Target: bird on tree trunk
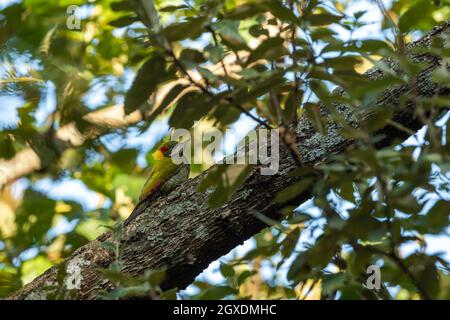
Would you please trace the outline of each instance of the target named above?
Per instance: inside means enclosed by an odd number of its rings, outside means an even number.
[[[173,140],[165,143],[154,152],[153,157],[156,161],[153,166],[148,178],[143,187],[137,204],[131,214],[125,221],[124,225],[127,225],[145,210],[145,206],[142,206],[143,203],[155,199],[164,194],[167,194],[172,191],[188,179],[190,170],[189,164],[183,163],[179,164],[175,164],[172,160],[171,156],[174,149],[182,146]]]

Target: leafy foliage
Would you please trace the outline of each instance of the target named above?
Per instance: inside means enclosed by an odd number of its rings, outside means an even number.
[[[284,220],[278,221],[258,216],[271,227],[254,237],[251,250],[220,263],[219,271],[225,280],[218,286],[199,279],[191,285],[199,291],[182,297],[199,299],[246,298],[401,299],[450,298],[448,255],[427,250],[428,241],[437,235],[442,242],[449,231],[449,152],[448,97],[419,95],[418,89],[409,91],[389,112],[378,107],[384,92],[417,83],[413,80],[429,66],[416,60],[422,55],[440,57],[443,65],[432,73],[433,82],[445,87],[449,85],[450,41],[444,33],[429,46],[407,55],[407,43],[450,17],[450,1],[396,0],[389,9],[380,4],[382,33],[376,38],[355,37],[368,24],[365,11],[351,12],[353,1],[246,0],[132,1],[49,1],[31,0],[7,3],[0,11],[1,78],[0,95],[16,97],[21,103],[14,124],[0,124],[0,166],[31,147],[39,158],[40,167],[16,182],[26,186],[18,199],[7,185],[0,197],[0,296],[6,296],[104,231],[104,226],[114,226],[115,241],[104,245],[118,257],[102,274],[115,288],[101,297],[115,300],[129,295],[174,298],[177,290],[162,292],[159,286],[165,275],[164,270],[152,270],[136,279],[123,272],[120,257],[121,221],[131,210],[146,176],[143,166],[152,164],[148,153],[166,133],[158,121],[168,121],[169,127],[192,129],[199,120],[224,130],[235,124],[242,115],[261,127],[281,129],[281,139],[299,167],[290,174],[296,181],[275,196]],[[319,138],[336,131],[353,142],[353,148],[339,155],[329,154],[327,161],[312,168],[303,167],[297,149],[290,143],[294,129],[303,115],[310,121],[311,129]],[[211,190],[209,204],[216,208],[232,198],[245,181],[252,167],[243,165],[215,166],[201,183],[200,192]],[[78,182],[96,195],[98,204],[88,210],[82,201],[58,197],[38,187],[42,181],[58,183],[67,179]],[[401,137],[414,135],[395,115],[413,104],[424,135],[409,144],[398,138],[388,146],[379,146],[388,129],[402,131]],[[381,268],[382,288],[374,291],[365,287],[368,265],[377,265]],[[67,29],[67,5],[80,5],[81,31]],[[376,79],[361,74],[371,66],[377,66],[385,75]],[[133,135],[152,136],[139,148],[129,142]],[[312,208],[294,202],[308,191]],[[109,106],[125,104],[118,122]],[[68,298],[70,293],[56,291],[53,298]],[[272,279],[262,277],[263,268],[270,269]],[[192,166],[195,175],[206,168]],[[66,139],[63,132],[76,132]],[[154,138],[154,128],[163,133]],[[55,107],[47,107],[52,97]],[[106,111],[101,118],[91,116]],[[137,109],[141,117],[133,118]]]

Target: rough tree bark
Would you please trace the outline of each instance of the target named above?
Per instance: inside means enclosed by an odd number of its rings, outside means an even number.
[[[122,260],[125,266],[124,272],[134,275],[141,275],[148,269],[167,268],[167,278],[163,284],[164,288],[183,288],[192,282],[197,275],[211,263],[267,226],[253,215],[257,212],[275,219],[279,218],[279,206],[273,201],[276,193],[288,186],[292,179],[287,175],[295,166],[287,151],[280,149],[280,172],[273,176],[262,176],[256,168],[230,202],[217,209],[211,209],[207,206],[208,192],[201,193],[196,190],[205,173],[194,179],[188,181],[166,196],[161,197],[150,203],[146,203],[145,212],[128,225],[124,231]],[[111,233],[106,233],[97,239],[75,251],[65,262],[66,270],[74,270],[78,267],[81,272],[81,288],[75,292],[77,299],[95,299],[99,291],[110,288],[110,283],[99,276],[99,268],[105,268],[114,260],[114,256],[100,245],[102,241],[111,240]],[[339,135],[339,125],[331,123],[326,137],[316,133],[306,118],[302,118],[297,128],[297,143],[305,165],[313,165],[324,161],[332,154],[344,152],[354,142]],[[411,88],[404,86],[388,89],[377,102],[377,107],[394,110],[394,120],[414,131],[418,130],[422,125],[415,115],[414,104],[400,110],[397,107],[402,96],[411,93]],[[59,266],[55,266],[9,297],[11,299],[45,299],[45,287],[57,285]],[[440,58],[427,55],[413,55],[414,59],[429,65],[418,77],[416,92],[421,96],[448,95],[449,91],[433,83],[430,78],[431,71],[440,65]],[[381,147],[397,142],[406,137],[405,132],[387,126],[379,132],[384,137],[377,145]],[[433,38],[450,31],[450,21],[408,46],[408,49],[420,46],[428,46]],[[337,105],[343,116],[356,125],[358,120],[369,115],[356,114],[344,105]],[[376,79],[383,76],[383,72],[374,68],[365,73],[369,78]],[[394,61],[383,60],[395,69],[399,68]],[[298,204],[307,199],[309,195],[305,193],[298,200]]]

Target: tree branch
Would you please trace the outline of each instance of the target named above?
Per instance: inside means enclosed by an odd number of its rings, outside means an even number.
[[[176,287],[180,289],[190,284],[198,274],[212,262],[266,227],[252,212],[258,212],[273,219],[280,219],[279,206],[274,200],[276,193],[287,187],[294,180],[287,174],[296,166],[283,145],[280,151],[280,169],[278,174],[271,176],[261,176],[256,168],[236,194],[228,203],[217,209],[210,209],[207,204],[209,192],[198,192],[197,187],[206,173],[186,182],[169,194],[145,204],[145,211],[125,228],[122,242],[124,271],[132,275],[142,275],[146,270],[165,268],[168,275],[162,287],[166,289]],[[111,284],[100,276],[99,269],[107,267],[114,259],[114,255],[101,246],[102,241],[111,240],[111,233],[105,233],[97,239],[78,249],[65,261],[63,267],[72,264],[81,268],[81,287],[73,292],[78,299],[90,299],[97,298],[98,291],[111,289]],[[329,123],[328,135],[323,136],[316,132],[311,124],[305,117],[301,117],[296,131],[298,148],[302,157],[302,163],[311,166],[324,161],[331,155],[343,152],[355,142],[339,135],[340,127],[337,123]],[[377,100],[377,107],[395,111],[393,120],[410,130],[416,131],[423,125],[415,116],[413,104],[401,109],[397,107],[402,96],[410,94],[411,88],[404,86],[389,89]],[[62,266],[55,266],[15,293],[9,299],[45,299],[45,287],[58,285],[58,275]],[[427,55],[413,56],[413,58],[429,65],[417,78],[418,94],[422,96],[449,95],[449,89],[438,87],[431,79],[430,74],[440,63],[440,59]],[[407,137],[404,130],[389,126],[376,133],[384,138],[377,143],[378,148],[398,142]],[[432,38],[449,31],[450,22],[442,27],[437,27],[429,34],[407,47],[428,46],[431,42]],[[364,114],[355,114],[353,109],[339,103],[336,108],[351,123],[357,125],[359,119],[371,116]],[[384,76],[383,71],[374,68],[365,73],[369,78],[376,79]],[[310,197],[307,191],[296,200],[300,203]],[[399,68],[394,61],[385,60],[395,71]]]

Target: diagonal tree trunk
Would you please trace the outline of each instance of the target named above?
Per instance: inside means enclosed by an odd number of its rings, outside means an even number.
[[[280,149],[280,172],[273,176],[262,176],[256,168],[230,202],[217,209],[211,209],[207,206],[208,192],[198,192],[197,188],[205,173],[194,179],[188,181],[166,196],[161,197],[150,203],[145,203],[145,211],[128,225],[124,231],[122,260],[125,266],[124,272],[134,275],[142,275],[146,270],[163,268],[167,269],[167,277],[162,286],[166,289],[176,287],[181,289],[190,284],[198,274],[212,262],[266,227],[253,213],[257,212],[275,219],[279,218],[279,206],[273,201],[277,192],[287,187],[293,180],[287,175],[296,166],[285,149]],[[80,288],[74,291],[74,298],[83,299],[95,299],[99,291],[110,288],[110,284],[99,275],[99,269],[107,267],[114,259],[113,255],[101,246],[102,241],[111,240],[111,233],[106,233],[97,239],[75,251],[62,265],[69,273],[74,270],[80,270],[81,279]],[[326,137],[316,133],[306,118],[302,118],[296,130],[298,147],[303,161],[306,165],[313,165],[325,161],[330,155],[344,152],[354,142],[339,135],[339,125],[331,123]],[[44,299],[46,295],[46,287],[58,285],[58,274],[63,268],[55,266],[9,297],[11,299]],[[427,55],[417,55],[412,58],[430,65],[418,77],[415,92],[422,96],[449,95],[449,90],[439,87],[431,81],[430,72],[440,65],[440,59]],[[412,88],[405,86],[387,90],[377,102],[377,107],[388,110],[396,110],[401,97],[412,93]],[[413,131],[417,130],[423,125],[416,119],[414,104],[394,113],[394,120]],[[378,147],[390,145],[406,138],[406,133],[391,127],[386,127],[380,131],[384,138],[378,143]],[[450,31],[450,21],[408,46],[408,49],[419,46],[427,47],[434,38]],[[345,118],[356,125],[359,119],[371,116],[356,114],[344,105],[337,105],[338,109]],[[374,68],[365,73],[370,79],[377,79],[383,76],[383,72]],[[307,192],[297,199],[299,204],[310,196]],[[394,61],[384,60],[395,69],[399,69]]]

